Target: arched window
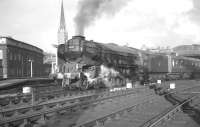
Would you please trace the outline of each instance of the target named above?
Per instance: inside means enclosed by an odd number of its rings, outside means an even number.
[[[11,51],[10,53],[10,60],[14,59],[13,58],[13,55]]]

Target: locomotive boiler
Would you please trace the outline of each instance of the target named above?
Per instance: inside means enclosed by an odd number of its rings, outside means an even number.
[[[105,44],[87,40],[82,36],[74,36],[64,44],[58,45],[58,60],[59,70],[63,75],[63,83],[62,81],[63,86],[68,87],[71,89],[75,88],[84,89],[92,88],[109,87],[124,86],[128,83],[132,83],[142,79],[140,75],[141,70],[139,66],[140,62],[139,54],[137,49],[132,48],[125,46],[121,46],[111,43]]]

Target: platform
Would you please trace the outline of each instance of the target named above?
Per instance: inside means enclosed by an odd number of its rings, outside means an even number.
[[[47,78],[25,78],[23,79],[8,79],[0,81],[0,90],[9,88],[16,87],[18,85],[24,84],[25,85],[24,83],[27,83],[41,81],[51,81],[52,80],[53,82],[53,79]]]

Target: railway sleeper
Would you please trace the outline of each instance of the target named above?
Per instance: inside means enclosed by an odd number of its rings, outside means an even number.
[[[24,101],[22,100],[18,103],[14,103],[11,101],[9,101],[9,103],[2,105],[1,104],[1,109],[6,109],[10,108],[17,107],[25,105],[30,104],[30,98],[29,101]]]
[[[30,108],[31,110],[30,110],[32,114],[34,110],[34,112],[41,111],[41,110],[46,110],[47,105],[42,105],[42,106],[34,106],[34,107]],[[81,109],[81,106],[80,105],[77,105],[77,106],[73,107],[70,109],[72,112],[78,111],[79,109]],[[56,107],[61,104],[60,102],[59,103],[56,103]],[[112,95],[113,98],[113,95],[112,94],[108,96],[111,96]],[[65,105],[66,103],[63,103]],[[27,112],[27,111],[24,111],[24,112]],[[21,115],[23,115],[22,113]],[[77,100],[80,101],[77,99]],[[85,102],[84,102],[85,103]],[[20,110],[19,111],[20,111]],[[20,113],[21,113],[21,112]],[[11,113],[12,114],[12,113]]]
[[[26,114],[26,113],[31,111],[31,109],[30,108],[27,108],[18,110],[17,111],[22,114]]]
[[[69,105],[69,103],[65,101],[61,102],[51,103],[50,104],[35,106],[29,108],[19,109],[14,110],[0,113],[3,114],[0,116],[5,117],[3,116],[7,117],[11,117],[14,113],[12,112],[20,112],[17,114],[24,114],[28,112],[28,113],[31,112],[35,112],[43,110],[47,110],[48,108],[61,107],[67,105],[65,106]],[[79,101],[79,99],[74,100],[76,101],[72,100],[71,103],[78,103]]]

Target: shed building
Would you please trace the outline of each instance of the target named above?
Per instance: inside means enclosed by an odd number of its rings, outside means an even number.
[[[31,62],[32,64],[32,76],[35,77],[41,77],[43,74],[43,50],[39,48],[29,44],[25,43],[21,41],[16,40],[10,37],[0,37],[0,78],[24,78],[31,77]]]

